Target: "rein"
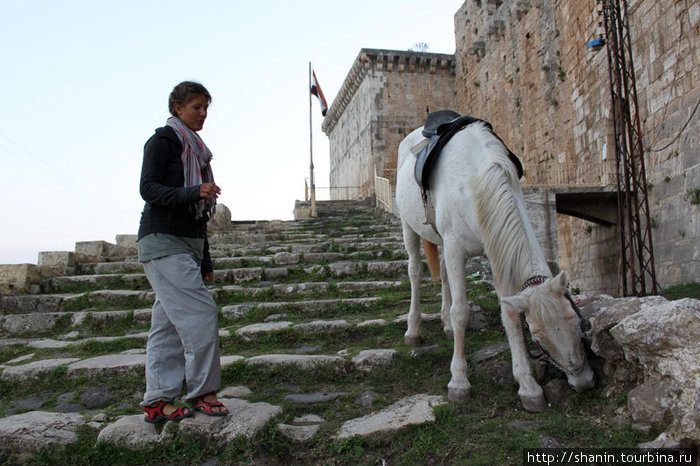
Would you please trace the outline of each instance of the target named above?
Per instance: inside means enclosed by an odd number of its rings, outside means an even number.
[[[591,325],[589,321],[585,319],[576,303],[567,288],[565,295],[579,319],[581,331],[585,333],[591,329]],[[521,292],[530,287],[539,285],[549,278],[549,277],[541,275],[535,275],[526,280],[521,288]],[[564,370],[539,343],[533,336],[532,340],[541,352],[540,358],[545,360],[561,370]],[[526,333],[527,323],[524,314],[521,314],[521,327],[526,348],[527,346],[527,337]]]

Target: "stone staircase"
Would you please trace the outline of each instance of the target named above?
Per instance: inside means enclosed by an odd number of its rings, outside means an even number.
[[[524,448],[573,446],[588,447],[632,447],[665,428],[663,405],[647,419],[637,405],[654,405],[641,395],[646,385],[637,386],[630,409],[619,406],[620,395],[651,374],[662,373],[677,356],[662,355],[652,369],[624,362],[627,352],[643,352],[649,345],[622,347],[613,345],[609,329],[628,315],[683,315],[678,328],[692,328],[700,308],[696,300],[679,300],[591,297],[582,300],[582,311],[596,323],[587,338],[598,359],[597,374],[622,383],[600,380],[600,388],[583,394],[572,393],[560,371],[534,363],[550,407],[545,413],[526,413],[520,405],[487,261],[480,257],[466,264],[467,294],[472,310],[465,343],[474,395],[464,407],[445,401],[453,343],[442,333],[439,287],[430,281],[426,269],[421,298],[423,347],[404,345],[410,289],[399,221],[361,203],[326,205],[318,218],[293,221],[223,222],[210,237],[216,279],[209,288],[220,310],[222,388],[218,395],[232,414],[218,419],[199,414],[179,422],[156,426],[145,423],[139,405],[144,390],[145,347],[154,295],[135,256],[133,235],[120,235],[115,245],[104,242],[77,242],[75,252],[41,253],[39,266],[11,267],[13,280],[0,297],[0,463],[73,464],[398,464],[517,464]],[[686,413],[693,397],[679,397],[677,412]],[[692,335],[682,347],[697,352],[697,338]],[[678,391],[693,393],[692,377],[676,376],[689,382]],[[669,432],[688,423],[679,417]],[[687,356],[692,373],[697,357]],[[624,376],[607,374],[614,367]]]
[[[434,420],[433,407],[446,403],[442,394],[382,392],[379,385],[336,383],[336,375],[354,380],[387,371],[398,354],[407,355],[413,348],[403,347],[403,337],[410,287],[406,275],[407,263],[398,220],[363,204],[339,205],[319,218],[296,221],[257,222],[226,227],[209,237],[215,272],[210,289],[220,310],[221,358],[224,382],[221,397],[234,415],[221,419],[198,415],[177,425],[180,432],[195,435],[223,446],[241,436],[252,438],[268,425],[273,425],[281,435],[301,442],[317,434],[336,439],[372,435]],[[77,440],[76,431],[86,425],[99,432],[98,442],[135,450],[172,441],[172,436],[143,421],[138,404],[144,385],[145,348],[154,293],[134,255],[111,261],[87,261],[63,269],[81,273],[51,276],[39,282],[38,293],[0,296],[0,383],[5,392],[0,407],[0,452],[20,457],[39,448],[68,445]],[[434,292],[424,299],[426,325],[440,337],[439,298]],[[349,397],[355,399],[349,412],[331,420],[321,407]],[[443,340],[444,348],[433,345],[414,356],[448,350],[451,344]],[[252,387],[241,385],[236,374],[254,373],[243,381]],[[438,291],[426,278],[425,287]],[[287,382],[301,378],[310,383]],[[124,382],[130,390],[117,388]]]

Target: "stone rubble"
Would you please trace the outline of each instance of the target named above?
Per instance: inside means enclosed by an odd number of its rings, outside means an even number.
[[[657,296],[642,298],[622,298],[616,299],[603,295],[582,300],[582,311],[591,319],[592,329],[586,337],[594,354],[602,359],[602,371],[611,396],[617,395],[620,388],[629,388],[627,409],[633,422],[642,428],[665,428],[656,440],[661,443],[686,438],[700,440],[700,390],[700,300],[689,298],[673,301]],[[673,421],[666,427],[664,421],[669,415]]]

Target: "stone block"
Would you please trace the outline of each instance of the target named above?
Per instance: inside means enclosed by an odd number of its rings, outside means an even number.
[[[46,251],[44,252],[39,252],[38,257],[38,265],[42,267],[75,267],[75,253],[71,251]]]
[[[230,209],[226,206],[222,204],[217,204],[215,212],[208,224],[208,231],[212,233],[220,231],[225,231],[231,224],[231,218],[232,218]]]
[[[33,264],[0,264],[0,294],[6,294],[10,295],[15,294],[33,293],[38,292],[38,284],[41,278],[40,270],[38,266]]]
[[[235,269],[232,271],[235,283],[241,283],[245,282],[258,281],[262,280],[263,270],[262,268],[243,268],[239,269]]]
[[[75,245],[75,257],[77,262],[90,262],[94,263],[102,261],[110,256],[113,250],[115,245],[105,241],[99,240],[97,241],[89,241],[77,242]]]
[[[312,218],[312,210],[310,202],[296,200],[293,213],[294,215],[294,219],[297,220]]]
[[[137,235],[133,234],[121,234],[115,236],[116,245],[122,248],[127,250],[137,252]]]

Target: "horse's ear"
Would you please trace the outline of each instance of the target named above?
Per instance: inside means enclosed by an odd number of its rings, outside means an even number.
[[[551,285],[552,289],[556,292],[563,293],[567,288],[568,281],[567,276],[565,271],[561,271],[557,276],[551,279]]]
[[[515,310],[519,313],[527,315],[529,312],[529,307],[528,302],[526,298],[520,294],[513,296],[509,297],[501,298],[501,304],[509,307]]]

